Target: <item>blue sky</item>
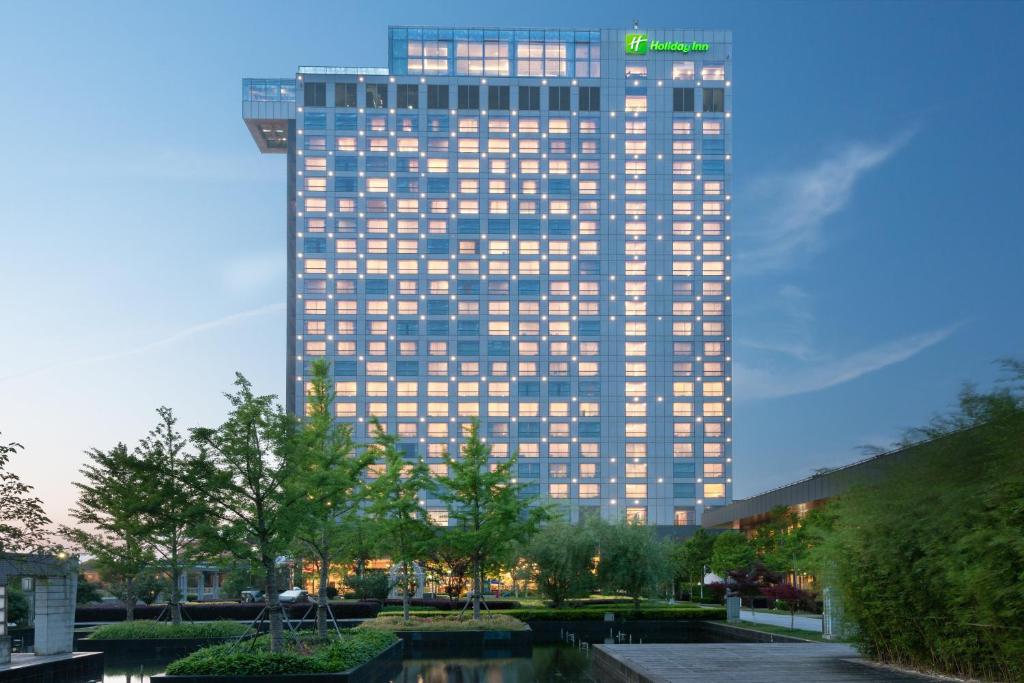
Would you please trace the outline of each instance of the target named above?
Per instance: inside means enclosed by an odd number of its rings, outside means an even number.
[[[664,26],[726,28],[734,30],[735,162],[735,491],[739,498],[859,457],[863,444],[884,445],[951,404],[962,381],[990,384],[998,357],[1024,356],[1020,166],[1024,3],[648,2],[639,16],[620,2],[584,2],[162,3],[5,3],[0,20],[0,56],[6,97],[0,109],[4,143],[0,159],[0,431],[28,447],[14,468],[36,486],[56,518],[64,520],[83,449],[136,441],[151,427],[160,404],[174,406],[184,427],[220,422],[234,370],[244,371],[261,391],[281,393],[284,379],[284,158],[260,156],[239,118],[242,76],[290,76],[299,64],[386,65],[386,27],[389,23],[590,27]]]

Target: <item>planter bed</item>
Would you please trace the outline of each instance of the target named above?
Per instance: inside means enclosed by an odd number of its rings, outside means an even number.
[[[394,663],[400,660],[403,649],[401,641],[388,631],[349,632],[322,640],[311,634],[286,639],[280,651],[270,652],[270,636],[262,635],[246,643],[222,645],[204,648],[168,664],[163,674],[153,681],[204,681],[211,683],[234,681],[294,680],[343,681],[373,681],[394,672]]]
[[[238,636],[217,638],[115,639],[75,639],[74,644],[75,651],[101,652],[116,657],[165,658],[179,658],[189,654],[203,647],[228,643],[237,640]]]
[[[383,683],[390,680],[400,671],[403,652],[403,644],[400,639],[372,659],[358,666],[343,672],[331,673],[314,673],[255,675],[175,675],[161,674],[152,676],[150,680],[154,683]]]

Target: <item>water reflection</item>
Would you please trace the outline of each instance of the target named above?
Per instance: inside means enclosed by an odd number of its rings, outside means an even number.
[[[586,653],[570,646],[538,646],[533,649],[532,657],[492,659],[466,658],[404,660],[402,672],[391,683],[594,683],[589,674],[589,658]],[[154,661],[124,660],[108,657],[105,669],[104,683],[148,683],[150,675],[161,673],[166,666],[167,661]]]

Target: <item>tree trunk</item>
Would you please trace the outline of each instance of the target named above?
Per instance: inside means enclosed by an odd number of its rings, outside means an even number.
[[[474,567],[474,584],[473,607],[473,618],[475,621],[479,621],[481,617],[480,606],[481,608],[481,599],[483,582],[482,567],[477,563]]]
[[[181,572],[176,563],[172,565],[171,574],[171,580],[172,584],[171,588],[169,606],[172,623],[175,625],[180,625],[182,621],[181,606],[180,607],[181,597],[179,587]]]
[[[282,652],[284,643],[283,625],[278,594],[276,568],[273,558],[263,558],[265,573],[266,599],[266,606],[269,613],[270,633],[270,652]]]
[[[411,619],[410,612],[411,599],[410,594],[410,578],[411,568],[408,562],[403,562],[402,592],[403,620],[407,620]]]
[[[137,597],[133,588],[128,587],[126,590],[124,601],[126,610],[126,622],[134,622],[135,612]]]
[[[328,601],[327,584],[329,577],[329,565],[327,557],[321,556],[320,561],[319,584],[317,611],[317,629],[318,637],[322,639],[326,639],[328,634],[327,627]]]

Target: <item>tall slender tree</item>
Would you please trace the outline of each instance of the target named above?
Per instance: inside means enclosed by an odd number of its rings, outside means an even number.
[[[411,594],[417,589],[413,563],[425,550],[432,537],[432,530],[420,498],[421,492],[430,487],[429,470],[422,461],[408,462],[397,446],[397,436],[386,433],[380,423],[375,418],[371,424],[376,437],[368,449],[375,459],[380,458],[384,466],[382,474],[373,483],[369,511],[378,522],[383,548],[393,563],[400,565],[399,585],[403,599],[403,619],[409,619]]]
[[[263,570],[270,625],[270,647],[273,652],[282,652],[284,643],[282,614],[280,608],[276,559],[287,550],[293,531],[294,506],[290,504],[285,484],[288,469],[283,455],[285,444],[292,431],[292,421],[276,403],[276,396],[254,394],[251,383],[241,374],[236,373],[235,392],[225,394],[231,406],[227,420],[217,428],[193,428],[191,437],[206,465],[205,477],[208,483],[205,493],[217,522],[209,527],[206,540],[212,547],[227,551],[239,558],[250,559]]]
[[[360,476],[373,459],[373,454],[365,450],[359,453],[355,449],[350,426],[336,423],[332,414],[333,397],[329,363],[317,360],[313,365],[305,423],[289,442],[288,454],[289,472],[286,484],[291,500],[295,501],[295,538],[302,554],[316,560],[319,576],[316,622],[319,636],[325,638],[327,634],[329,601],[328,584],[331,564],[339,559],[345,544],[345,521],[351,519],[368,493]]]
[[[145,479],[141,462],[122,442],[108,451],[96,449],[86,452],[90,460],[81,469],[82,480],[74,483],[79,492],[77,504],[71,511],[71,515],[81,527],[61,526],[62,535],[86,553],[95,557],[100,573],[126,605],[126,620],[133,621],[135,606],[140,594],[140,586],[144,573],[153,569],[154,559],[151,550],[145,542],[141,514],[144,504],[139,495],[148,484]]]
[[[511,547],[519,543],[525,543],[548,513],[544,508],[531,505],[532,500],[520,496],[521,486],[512,482],[512,472],[517,459],[516,453],[504,461],[491,463],[491,449],[479,436],[479,421],[475,419],[469,424],[467,440],[463,447],[461,457],[457,458],[447,452],[448,475],[439,479],[439,495],[448,507],[449,518],[454,524],[450,531],[455,542],[471,561],[473,588],[473,618],[479,621],[484,576],[485,572],[497,569]]]
[[[156,557],[157,566],[169,579],[168,602],[172,622],[177,625],[182,621],[180,583],[182,575],[202,557],[201,540],[203,530],[211,520],[210,510],[205,493],[206,485],[203,474],[207,465],[185,450],[186,441],[176,429],[177,420],[170,408],[161,407],[157,409],[159,422],[140,443],[135,452],[141,465],[145,486],[136,493],[142,502],[140,513],[140,536]]]
[[[51,521],[45,513],[41,500],[32,494],[33,487],[23,482],[19,476],[10,471],[8,467],[11,457],[24,447],[20,443],[12,442],[5,445],[0,442],[0,553],[24,551],[32,552],[40,550],[47,542],[47,528]]]

